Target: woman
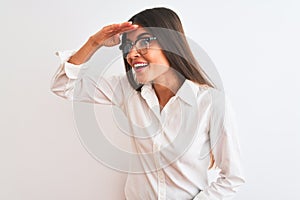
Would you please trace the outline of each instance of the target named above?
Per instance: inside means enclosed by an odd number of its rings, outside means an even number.
[[[236,193],[236,189],[244,182],[241,170],[240,162],[239,147],[228,104],[223,97],[222,92],[216,89],[196,61],[185,38],[184,33],[179,17],[172,10],[165,8],[155,8],[145,10],[135,15],[127,22],[106,26],[92,36],[78,51],[70,53],[66,52],[60,53],[62,63],[54,78],[52,85],[52,91],[56,94],[70,100],[114,105],[120,108],[129,120],[131,128],[132,147],[138,156],[138,164],[132,166],[137,174],[129,173],[125,188],[125,195],[127,200],[152,199],[189,199],[208,200],[223,199]],[[78,76],[78,70],[85,70],[83,66],[100,47],[117,45],[121,42],[120,48],[124,57],[126,76],[121,76],[95,81],[86,75]],[[208,183],[207,171],[213,166],[221,170],[216,182]]]

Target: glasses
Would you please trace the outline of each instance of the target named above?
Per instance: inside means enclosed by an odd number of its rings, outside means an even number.
[[[126,58],[133,47],[134,45],[136,49],[136,50],[139,54],[143,55],[147,53],[150,46],[150,42],[158,39],[155,37],[147,37],[145,38],[140,38],[138,39],[134,42],[126,42],[119,47],[120,50],[122,50],[124,58]]]

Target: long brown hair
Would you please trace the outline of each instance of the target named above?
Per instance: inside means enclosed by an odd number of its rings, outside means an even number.
[[[157,8],[147,9],[135,15],[128,20],[129,21],[142,27],[148,30],[155,36],[157,37],[157,40],[170,65],[179,75],[185,79],[187,79],[199,84],[204,84],[209,86],[214,87],[196,60],[192,52],[185,36],[182,24],[180,19],[176,13],[170,9],[162,7],[155,7]],[[141,90],[142,85],[137,83],[132,72],[132,68],[127,61],[125,57],[124,59],[125,69],[128,80],[133,88],[138,91],[142,91]],[[211,162],[209,168],[211,168],[214,164],[214,158],[212,153],[210,153]],[[122,44],[126,43],[126,34],[122,34]]]
[[[156,7],[158,8],[147,9],[135,15],[128,20],[129,21],[142,27],[149,30],[152,34],[158,37],[157,41],[161,47],[162,50],[169,62],[171,67],[183,77],[199,84],[205,84],[213,87],[211,83],[201,70],[200,66],[194,57],[186,39],[181,21],[177,14],[170,9],[162,7]],[[142,85],[138,84],[134,79],[132,72],[132,67],[128,64],[126,59],[124,58],[125,69],[129,81],[132,87],[138,91],[140,91]],[[126,34],[122,34],[122,45],[126,40]]]

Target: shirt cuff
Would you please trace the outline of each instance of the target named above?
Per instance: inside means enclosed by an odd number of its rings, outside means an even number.
[[[56,55],[59,56],[61,64],[64,65],[65,72],[68,78],[73,79],[77,79],[79,75],[80,71],[86,68],[87,68],[84,64],[76,65],[68,62],[68,61],[72,55],[73,55],[77,52],[75,51],[60,51],[56,52]]]
[[[207,196],[202,192],[201,192],[197,195],[196,196],[193,200],[209,200]]]

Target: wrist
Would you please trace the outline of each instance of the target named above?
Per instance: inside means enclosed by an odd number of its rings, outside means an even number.
[[[68,62],[78,65],[83,63],[87,62],[90,58],[102,45],[97,42],[93,37],[92,35],[83,46],[70,58]]]
[[[102,43],[104,42],[98,42],[100,41],[96,40],[94,36],[92,36],[88,39],[88,44],[89,42],[90,46],[96,49],[100,48],[100,47],[104,45]]]

